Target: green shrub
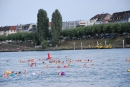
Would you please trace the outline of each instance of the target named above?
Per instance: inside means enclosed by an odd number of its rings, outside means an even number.
[[[46,40],[43,40],[41,44],[42,48],[45,49],[47,47],[48,43]]]

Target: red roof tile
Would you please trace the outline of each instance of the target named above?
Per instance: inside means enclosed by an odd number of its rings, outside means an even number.
[[[11,25],[10,30],[16,30],[16,26],[12,26]]]

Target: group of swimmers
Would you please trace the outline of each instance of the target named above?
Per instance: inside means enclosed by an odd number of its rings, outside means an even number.
[[[44,59],[40,59],[38,60],[43,62],[40,64],[46,64],[45,68],[49,68],[51,67],[47,64],[49,63],[46,63],[47,60],[50,64],[55,63],[53,64],[58,64],[57,68],[61,68],[60,64],[65,66],[62,67],[66,68],[70,68],[68,67],[74,66],[75,61],[77,63],[83,63],[83,67],[86,67],[87,65],[87,63],[92,63],[92,60],[87,59],[89,60],[78,60],[66,59],[65,61],[50,59],[51,60]],[[15,73],[13,72],[15,71],[6,71],[3,75],[2,77],[17,76],[18,76],[23,73],[20,71]],[[36,66],[36,60],[34,60],[33,58],[26,61],[24,60],[20,60],[20,63],[26,63],[27,62],[28,63],[30,67]],[[58,72],[58,76],[62,76],[65,75],[65,72]],[[128,62],[130,62],[130,58],[129,58],[125,60]],[[44,74],[42,70],[39,74],[42,75]],[[28,72],[25,70],[23,72],[25,74]],[[31,75],[36,75],[36,73],[31,73]],[[6,62],[10,62],[10,60],[6,60]],[[111,59],[108,59],[108,61],[111,61]],[[91,64],[92,66],[95,64]]]
[[[65,65],[62,67],[67,68],[74,66],[74,60],[69,59],[64,62],[65,61],[55,60],[51,59],[53,60],[49,60],[49,63],[53,63],[58,64]],[[92,60],[87,59],[89,60],[75,60],[75,61],[80,63],[80,62],[84,63],[83,66],[84,67],[86,67],[86,63],[90,63],[88,62],[92,63]],[[45,68],[49,68],[49,65],[46,65]],[[58,65],[57,68],[62,68],[60,67],[62,66]],[[45,64],[47,63],[43,62],[41,63]],[[95,64],[90,64],[93,66]],[[41,60],[40,58],[39,60]]]
[[[22,73],[21,72],[21,71],[14,73],[14,71],[10,72],[12,71],[6,71],[3,75],[2,77],[6,77],[13,76],[17,76]]]
[[[88,62],[92,63],[92,60],[87,59],[89,60],[74,60],[76,61],[69,59],[65,60],[67,61],[63,61],[51,59],[47,61],[49,61],[49,63],[62,64],[64,64],[63,68],[64,66],[64,68],[68,68],[74,65],[72,64],[75,62],[79,62],[79,63],[83,62],[83,64],[84,62],[83,67],[86,67],[86,63],[90,63]],[[31,59],[27,60],[27,61],[30,66],[31,67],[36,66],[36,61],[34,59]],[[48,59],[39,59],[39,61],[44,61],[41,63],[46,64],[45,60],[46,61]],[[20,63],[25,63],[25,60],[20,60]],[[50,66],[48,64],[44,67],[46,68],[49,68]],[[61,68],[60,64],[59,66],[58,64],[57,68]],[[95,64],[90,64],[93,65]],[[65,65],[65,63],[66,63],[66,64]]]
[[[27,61],[30,66],[31,67],[36,66],[36,61],[34,59],[31,59],[27,60]],[[20,60],[20,63],[25,63],[25,60]]]
[[[9,71],[7,70],[3,75],[2,77],[5,78],[11,76],[19,76],[21,74],[26,74],[27,73],[25,69],[23,73],[21,71],[14,73],[14,71]],[[65,72],[58,72],[58,76],[64,76],[65,74]],[[42,70],[40,73],[40,75],[43,75],[44,74]],[[33,73],[30,74],[33,75],[33,76],[37,74],[33,72]]]
[[[79,63],[83,63],[83,67],[84,67],[88,66],[85,64],[90,62],[91,64],[92,60],[87,59],[89,60],[78,60],[66,59],[65,61],[50,59],[51,60],[44,59],[40,59],[38,60],[43,62],[40,64],[44,63],[43,64],[46,64],[45,69],[46,68],[50,68],[50,65],[49,67],[48,63],[53,64],[51,63],[58,64],[57,68],[61,68],[60,64],[64,65],[63,66],[63,68],[68,68],[74,66],[75,61],[76,62]],[[20,63],[28,63],[30,67],[36,66],[36,60],[32,58],[33,59],[30,59],[26,61],[24,60],[20,60]],[[14,73],[14,71],[10,72],[12,71],[6,71],[3,75],[3,77],[13,76],[17,76],[21,74],[21,71]],[[59,77],[60,76],[65,75],[65,72],[58,72]],[[25,69],[23,72],[25,75],[27,73]],[[36,75],[36,73],[32,73],[32,75]],[[43,75],[43,72],[40,72],[41,75]],[[46,62],[46,61],[48,61],[47,65]],[[9,62],[8,60],[7,62]],[[91,65],[93,65],[92,63]]]

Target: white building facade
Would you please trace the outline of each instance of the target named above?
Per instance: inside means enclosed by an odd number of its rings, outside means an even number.
[[[75,21],[70,21],[62,22],[62,30],[68,29],[71,28],[75,28],[78,24],[79,26],[79,20]]]

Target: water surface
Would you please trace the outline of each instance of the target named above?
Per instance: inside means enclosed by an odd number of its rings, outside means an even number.
[[[1,52],[0,55],[0,87],[49,87],[130,87],[130,73],[126,71],[130,68],[130,62],[126,62],[126,58],[130,58],[130,49],[93,49],[89,50],[71,50],[51,51],[37,51],[17,52]],[[46,64],[42,64],[43,61],[39,61],[39,59],[46,59],[48,53],[50,53],[53,59],[57,60],[66,61],[67,59],[71,59],[75,62],[72,64],[74,65],[69,68],[63,68],[66,63],[64,64],[53,64],[46,61],[45,60]],[[5,78],[2,77],[2,76],[6,70],[14,71],[16,72],[21,71],[22,73],[21,75],[17,76],[12,76]],[[33,58],[37,61],[37,66],[35,67],[30,67],[28,63],[27,62],[23,63],[18,62],[21,60],[26,60]],[[92,63],[86,63],[88,67],[83,67],[84,62],[78,63],[74,61],[77,60],[89,60],[87,59],[92,60]],[[62,71],[65,72],[65,76],[58,76],[57,73]],[[23,74],[23,72],[26,68],[28,74]],[[48,64],[51,68],[46,68],[44,67]],[[40,75],[41,70],[42,72],[43,70],[44,74],[45,75]],[[58,65],[62,66],[60,67],[62,68],[57,68]],[[10,60],[10,62],[6,62],[6,60]],[[32,75],[32,73],[36,73],[36,75]],[[94,66],[90,65],[94,63]],[[107,60],[110,59],[110,61]]]

